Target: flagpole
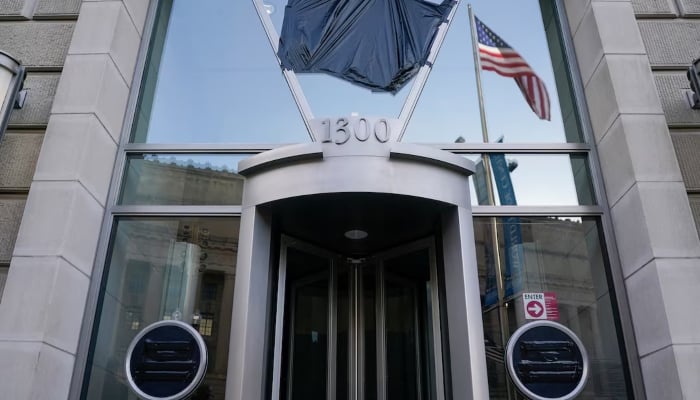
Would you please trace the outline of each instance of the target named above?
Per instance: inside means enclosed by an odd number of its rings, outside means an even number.
[[[491,217],[491,239],[493,242],[493,246],[496,274],[496,280],[498,295],[498,300],[499,316],[501,320],[501,337],[503,346],[506,345],[509,336],[504,327],[509,327],[508,316],[504,301],[505,293],[503,271],[498,240],[497,223],[496,217]],[[477,91],[481,123],[483,142],[489,144],[489,138],[482,86],[481,77],[481,63],[479,54],[477,33],[475,19],[471,4],[468,4],[468,9],[470,25],[475,72]],[[482,154],[482,160],[484,167],[487,194],[489,205],[495,205],[495,198],[491,176],[491,171],[490,160],[487,154]],[[512,398],[512,389],[510,385],[507,385],[507,394],[509,399]]]

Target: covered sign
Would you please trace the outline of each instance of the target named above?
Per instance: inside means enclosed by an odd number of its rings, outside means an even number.
[[[290,0],[286,5],[278,52],[282,68],[299,73],[327,73],[375,91],[397,93],[427,62],[431,47],[440,26],[446,19],[456,2],[449,0],[436,4],[422,0]]]

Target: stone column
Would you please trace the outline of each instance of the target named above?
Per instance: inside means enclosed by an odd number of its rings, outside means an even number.
[[[647,3],[661,4],[665,2],[582,0],[564,0],[573,37],[593,130],[613,222],[620,263],[629,301],[646,396],[650,399],[696,398],[700,388],[697,372],[700,368],[700,315],[697,311],[700,297],[700,246],[691,211],[647,53],[633,10]],[[635,396],[642,399],[645,393],[640,390]]]
[[[23,7],[23,11],[61,13],[61,8],[80,10],[50,113],[47,129],[19,230],[0,309],[0,397],[17,400],[32,399],[68,399],[82,322],[109,185],[112,174],[141,36],[149,1],[143,0],[105,1],[35,0],[32,7]],[[34,92],[28,98],[29,107],[50,106],[51,97]],[[52,40],[42,39],[30,45],[49,45]]]

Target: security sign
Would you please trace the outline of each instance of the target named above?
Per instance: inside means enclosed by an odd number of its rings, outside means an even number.
[[[207,351],[206,346],[200,334],[191,326],[181,321],[169,320],[164,320],[152,324],[142,330],[132,341],[127,351],[125,370],[130,387],[143,400],[181,400],[191,395],[201,383],[207,369]]]
[[[575,398],[584,388],[588,377],[589,363],[586,351],[581,341],[573,332],[563,325],[552,321],[543,320],[529,323],[521,327],[513,334],[508,343],[506,351],[506,363],[510,377],[518,389],[528,398],[534,400],[566,400]]]

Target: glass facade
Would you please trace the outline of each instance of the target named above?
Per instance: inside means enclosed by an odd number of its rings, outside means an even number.
[[[515,389],[509,384],[503,364],[505,347],[511,334],[530,319],[523,301],[522,293],[545,293],[550,303],[545,311],[547,319],[562,323],[577,334],[587,350],[592,372],[580,399],[613,399],[628,398],[624,370],[611,297],[613,290],[607,271],[607,264],[599,223],[596,218],[514,217],[499,218],[477,217],[474,222],[481,294],[490,392],[493,399],[514,398]],[[505,234],[515,231],[517,235]]]
[[[126,351],[134,336],[149,324],[162,320],[175,319],[192,323],[202,335],[207,346],[209,361],[204,383],[194,398],[223,398],[228,359],[228,346],[235,279],[235,263],[238,239],[238,217],[122,217],[115,222],[102,290],[90,367],[88,384],[84,392],[85,399],[134,399],[138,398],[128,389],[124,369]]]
[[[284,76],[260,17],[280,32],[287,0],[259,0],[265,14],[258,15],[253,1],[210,0],[206,2],[159,0],[154,15],[139,87],[132,90],[135,112],[128,124],[128,142],[121,143],[106,228],[110,230],[100,292],[82,392],[82,399],[134,398],[126,386],[123,369],[125,349],[138,330],[157,320],[172,318],[194,321],[209,347],[210,367],[198,398],[224,399],[230,326],[237,322],[232,307],[244,178],[237,173],[239,160],[286,143],[308,143],[312,135]],[[591,358],[591,376],[581,399],[628,398],[628,382],[615,299],[602,222],[608,216],[595,183],[595,157],[584,134],[585,122],[577,111],[573,81],[555,0],[534,2],[475,0],[471,4],[478,17],[525,57],[547,86],[551,103],[551,121],[540,120],[529,107],[514,80],[482,71],[487,126],[481,124],[466,4],[460,4],[425,87],[407,124],[403,141],[426,144],[467,157],[477,164],[471,187],[478,272],[481,294],[489,388],[492,399],[520,399],[503,366],[503,350],[511,333],[528,321],[523,311],[522,292],[549,293],[556,301],[557,320],[572,329],[583,341]],[[313,117],[374,116],[399,118],[414,81],[395,94],[375,93],[322,74],[299,74],[298,81]],[[411,299],[400,286],[389,288],[395,319],[388,328],[407,329],[417,316],[402,316],[400,307]],[[311,284],[298,292],[298,308],[327,307],[318,297],[319,287]],[[299,314],[295,329],[323,337],[326,323]],[[398,340],[389,349],[392,364],[402,365],[408,344]],[[326,356],[305,351],[297,341],[294,349],[313,360],[312,369],[322,371]],[[399,390],[406,377],[394,375],[388,383]],[[347,378],[340,367],[339,385]]]

